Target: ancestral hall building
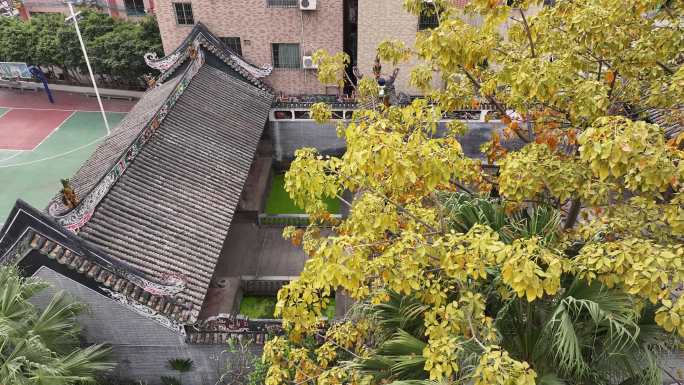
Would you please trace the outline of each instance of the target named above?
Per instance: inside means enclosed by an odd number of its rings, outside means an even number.
[[[78,201],[70,200],[59,192],[44,210],[18,200],[0,231],[0,264],[17,263],[24,274],[36,276],[53,284],[52,291],[64,290],[90,306],[90,311],[78,321],[84,328],[87,342],[111,342],[120,375],[156,385],[162,375],[173,375],[167,367],[168,359],[193,359],[196,369],[184,375],[185,384],[215,384],[228,339],[248,337],[261,345],[269,332],[279,332],[278,320],[239,317],[242,296],[274,295],[280,287],[300,273],[307,256],[280,237],[283,223],[305,224],[307,219],[297,215],[284,217],[266,212],[264,199],[274,170],[285,168],[298,147],[315,147],[328,154],[344,152],[345,142],[336,135],[335,124],[317,125],[308,115],[312,101],[327,100],[333,109],[333,120],[348,121],[357,104],[342,95],[316,95],[319,86],[310,84],[298,91],[310,94],[293,97],[287,76],[315,76],[314,72],[300,72],[282,77],[274,66],[248,59],[260,56],[236,45],[195,19],[175,48],[166,40],[166,57],[145,56],[147,64],[161,73],[123,121],[104,140],[69,181]],[[486,119],[488,108],[483,102],[476,110],[458,111],[443,118],[465,120],[470,129],[460,140],[466,156],[483,156],[478,149],[501,124],[495,119]],[[662,112],[650,111],[653,122],[665,123]],[[664,124],[668,136],[674,136],[682,127]]]
[[[192,384],[214,384],[227,339],[247,336],[261,345],[269,332],[279,332],[279,321],[271,319],[248,319],[239,315],[242,296],[274,296],[278,289],[300,273],[307,256],[281,237],[283,224],[306,224],[307,218],[300,215],[270,215],[265,208],[265,200],[275,170],[285,168],[298,147],[315,147],[327,154],[343,153],[345,142],[336,135],[335,124],[319,125],[309,118],[308,109],[313,101],[327,100],[333,108],[333,120],[347,121],[356,107],[354,101],[340,96],[302,96],[295,98],[277,98],[273,88],[275,69],[254,65],[202,23],[195,23],[177,47],[162,58],[146,55],[147,64],[161,73],[137,104],[69,180],[77,201],[59,192],[43,211],[18,200],[0,232],[0,263],[17,263],[25,274],[37,276],[51,283],[54,290],[65,290],[90,306],[90,312],[78,321],[85,327],[87,342],[111,342],[122,376],[157,384],[161,375],[173,375],[167,368],[168,359],[191,358],[197,368],[183,377]],[[466,119],[472,129],[462,140],[466,154],[477,157],[479,145],[488,139],[495,122],[484,123],[485,110],[462,111],[444,119]]]
[[[164,373],[167,361],[173,358],[192,358],[198,367],[187,379],[193,384],[213,383],[217,365],[206,361],[220,354],[227,339],[234,335],[247,335],[262,344],[269,322],[210,318],[223,313],[233,313],[234,299],[240,291],[276,290],[284,282],[276,280],[259,281],[259,275],[296,275],[303,260],[293,273],[263,270],[231,269],[233,250],[222,250],[231,226],[242,214],[249,222],[250,212],[258,211],[259,203],[252,198],[262,196],[270,165],[260,167],[271,155],[259,146],[273,100],[273,90],[261,80],[270,72],[253,66],[225,46],[201,24],[196,24],[179,48],[163,59],[147,58],[148,64],[162,72],[154,84],[69,181],[79,198],[78,202],[66,201],[60,192],[43,211],[18,200],[0,233],[0,263],[18,263],[24,273],[38,276],[87,303],[92,311],[82,320],[89,342],[109,341],[125,375],[155,384]],[[217,268],[239,276],[212,297],[207,293],[217,288],[212,279]],[[259,258],[259,247],[250,249],[255,255],[242,255],[246,259]],[[281,247],[284,259],[294,249],[286,244]],[[250,275],[251,281],[241,288],[240,275]]]

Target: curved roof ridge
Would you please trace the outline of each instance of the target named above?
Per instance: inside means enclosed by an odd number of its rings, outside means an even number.
[[[200,45],[196,44],[188,48],[188,56],[193,57],[193,62],[185,70],[173,87],[171,91],[157,108],[155,113],[141,127],[129,144],[123,147],[123,151],[119,152],[115,162],[109,165],[108,169],[98,171],[106,171],[99,178],[98,182],[93,185],[91,189],[84,193],[78,205],[70,209],[63,204],[60,199],[55,199],[49,204],[47,211],[59,224],[72,231],[77,231],[88,221],[93,214],[96,207],[119,178],[123,174],[158,128],[183,93],[190,82],[204,64],[204,55],[201,49],[196,48]],[[121,130],[116,130],[109,135],[107,139],[117,134]],[[100,147],[90,158],[97,158]],[[166,84],[160,84],[156,87],[164,87]]]
[[[144,56],[146,64],[153,69],[159,70],[161,74],[157,80],[158,82],[162,82],[170,77],[188,58],[188,47],[195,45],[198,42],[232,68],[242,75],[250,82],[260,88],[270,91],[270,87],[260,80],[272,73],[273,67],[266,64],[260,67],[250,63],[244,58],[221,42],[204,24],[198,22],[193,28],[180,45],[171,53],[161,58],[157,58],[156,53],[148,53]]]

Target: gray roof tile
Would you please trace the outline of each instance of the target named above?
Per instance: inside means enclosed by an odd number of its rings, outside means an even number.
[[[252,162],[272,101],[272,95],[210,66],[205,64],[195,76],[156,133],[98,206],[92,218],[80,231],[80,237],[102,248],[111,256],[127,263],[154,277],[161,278],[167,273],[180,273],[188,279],[187,287],[179,296],[194,303],[197,309],[201,306]],[[116,156],[125,150],[120,149]]]

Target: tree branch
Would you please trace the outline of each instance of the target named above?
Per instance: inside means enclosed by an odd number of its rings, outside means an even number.
[[[610,88],[608,94],[608,99],[611,99],[614,89],[615,83],[617,79],[618,75],[618,71],[616,70],[615,69],[614,75],[610,84]]]
[[[382,199],[396,207],[399,212],[406,214],[417,222],[424,226],[435,233],[439,233],[439,231],[435,228],[407,210],[404,206],[394,201],[385,195],[379,192],[372,187],[367,185],[363,186],[363,187]],[[346,179],[350,180],[353,178],[346,175],[344,175],[334,170],[329,170],[336,173],[342,177]]]
[[[659,61],[656,61],[656,62],[660,68],[661,67],[668,75],[673,75],[674,73],[675,72],[663,63]]]
[[[522,18],[522,22],[524,26],[530,45],[531,53],[532,58],[536,57],[535,48],[535,46],[532,38],[530,29],[523,10],[519,7],[519,12]]]
[[[503,115],[507,115],[505,110],[497,100],[491,96],[487,95],[484,95],[489,102],[494,105],[497,110]],[[480,83],[462,66],[460,66],[461,69],[468,78],[478,92],[480,91],[481,87]],[[531,141],[520,133],[517,129],[512,129],[516,134],[523,142],[528,143]]]

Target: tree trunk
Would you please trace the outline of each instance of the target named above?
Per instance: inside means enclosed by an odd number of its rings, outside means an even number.
[[[572,200],[571,205],[568,212],[564,226],[564,230],[568,230],[572,228],[576,224],[577,220],[581,207],[581,203],[578,197]]]

